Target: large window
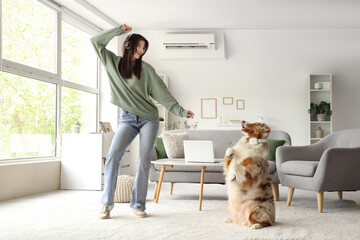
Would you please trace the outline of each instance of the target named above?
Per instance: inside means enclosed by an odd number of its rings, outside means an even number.
[[[56,95],[56,87],[54,84],[42,82],[8,73],[0,72],[0,99],[1,103],[0,108],[1,113],[0,116],[0,159],[23,158],[35,157],[54,156],[55,152]]]
[[[97,130],[99,100],[97,58],[90,42],[90,37],[100,30],[86,24],[78,18],[63,12],[51,2],[32,0],[2,0],[1,47],[0,96],[0,160],[10,159],[59,157],[61,138],[61,133],[71,133],[71,125],[81,122],[81,133],[93,132]]]
[[[56,11],[34,0],[2,0],[2,30],[2,58],[37,68],[52,72],[56,72],[56,50]]]
[[[72,133],[72,125],[78,122],[81,124],[81,133],[96,132],[96,122],[93,120],[96,119],[97,113],[97,95],[80,91],[65,87],[62,87],[62,95],[61,99],[62,105],[61,117],[62,117],[61,125],[62,133]]]
[[[92,36],[82,31],[63,21],[62,24],[62,78],[69,81],[86,85],[93,88],[97,88],[97,58],[94,50],[89,40]]]

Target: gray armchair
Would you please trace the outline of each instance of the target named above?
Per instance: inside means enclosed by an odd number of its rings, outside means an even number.
[[[269,174],[272,180],[272,189],[275,201],[278,201],[279,195],[279,186],[280,182],[277,171],[276,163],[273,161],[268,161],[269,165]],[[267,138],[270,139],[285,140],[285,143],[282,145],[285,146],[291,146],[291,139],[290,135],[286,132],[278,130],[275,130],[271,132],[269,137]]]
[[[276,166],[281,184],[289,187],[287,205],[290,206],[293,194],[295,188],[313,191],[317,191],[318,207],[320,214],[323,210],[323,196],[324,192],[337,191],[339,199],[342,199],[342,191],[353,191],[360,190],[360,129],[352,129],[335,132],[329,135],[312,145],[306,146],[302,146],[278,147],[276,154]]]

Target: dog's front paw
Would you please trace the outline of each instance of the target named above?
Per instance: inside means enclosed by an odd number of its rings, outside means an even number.
[[[256,224],[251,225],[251,229],[254,230],[263,228],[264,227],[260,224],[258,223],[254,223]]]
[[[230,218],[226,218],[225,220],[224,218],[224,223],[232,223],[232,219]]]
[[[228,157],[232,157],[233,155],[233,149],[232,148],[228,148],[226,151],[226,152],[225,156]]]

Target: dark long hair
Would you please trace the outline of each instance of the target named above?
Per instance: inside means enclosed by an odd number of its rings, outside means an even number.
[[[123,47],[123,56],[120,61],[119,65],[119,69],[120,73],[123,78],[128,79],[134,74],[139,80],[141,76],[142,64],[142,58],[143,56],[146,52],[148,48],[149,44],[147,40],[141,35],[137,34],[132,34],[128,36],[124,42]],[[143,40],[145,43],[145,52],[141,55],[139,59],[136,59],[134,66],[132,63],[132,58],[134,53],[137,49],[137,45],[140,40]]]

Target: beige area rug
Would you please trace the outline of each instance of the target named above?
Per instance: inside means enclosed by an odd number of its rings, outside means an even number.
[[[153,198],[154,183],[150,183],[147,205],[147,212],[150,216],[143,219],[135,217],[127,203],[117,204],[111,214],[112,218],[108,220],[97,220],[97,214],[100,209],[100,203],[101,191],[57,191],[4,202],[0,203],[0,239],[32,239],[36,240],[67,239],[150,239],[277,239],[360,239],[360,192],[344,193],[344,200],[337,200],[337,193],[326,193],[324,198],[324,214],[317,213],[316,193],[299,190],[295,190],[292,206],[286,207],[287,188],[280,187],[280,201],[276,202],[277,214],[277,221],[275,226],[270,227],[259,230],[252,230],[246,227],[233,224],[222,223],[227,216],[226,187],[222,185],[204,185],[204,192],[203,211],[198,211],[198,200],[199,184],[175,184],[173,196],[169,195],[168,184],[164,184],[158,205],[154,203]]]

